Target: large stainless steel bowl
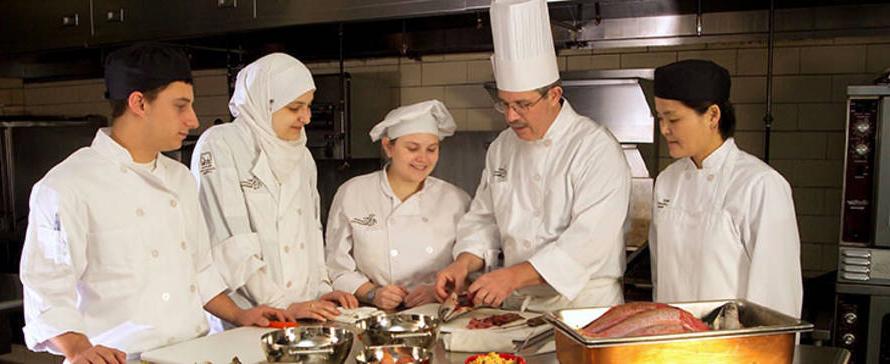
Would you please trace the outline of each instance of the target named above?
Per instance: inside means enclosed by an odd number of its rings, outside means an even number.
[[[431,356],[431,352],[425,348],[413,346],[401,345],[385,345],[383,346],[370,346],[365,348],[356,358],[356,362],[360,364],[395,363],[411,363],[422,364],[429,363]]]
[[[371,317],[358,321],[355,325],[359,330],[361,339],[366,346],[399,345],[417,346],[423,348],[431,348],[438,338],[440,320],[431,316],[415,314],[391,314]]]
[[[354,338],[354,334],[350,331],[342,328],[323,326],[302,326],[288,328],[267,333],[261,337],[262,346],[268,361],[273,363],[284,362],[314,364],[319,363],[342,364],[347,358],[351,350]]]

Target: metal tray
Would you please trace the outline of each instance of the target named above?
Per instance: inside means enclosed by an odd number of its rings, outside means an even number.
[[[730,302],[735,302],[739,307],[739,317],[743,328],[732,330],[719,330],[700,332],[647,336],[615,338],[595,338],[582,335],[578,330],[582,328],[606,312],[611,307],[565,309],[547,313],[545,317],[557,330],[570,338],[575,342],[589,348],[623,345],[658,343],[667,343],[681,341],[735,338],[740,337],[785,334],[812,331],[813,325],[751,302],[741,299],[736,300],[724,300],[689,302],[667,303],[673,306],[686,310],[696,317],[701,318],[720,306]]]

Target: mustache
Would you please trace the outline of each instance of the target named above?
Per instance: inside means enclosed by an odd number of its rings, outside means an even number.
[[[508,126],[509,126],[512,128],[520,128],[527,127],[528,125],[528,123],[524,121],[518,120],[514,121],[507,121]]]

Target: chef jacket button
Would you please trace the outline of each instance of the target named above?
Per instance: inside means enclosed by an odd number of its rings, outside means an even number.
[[[185,241],[182,241],[180,245],[183,250],[187,250],[187,245]]]
[[[174,208],[178,205],[177,204],[176,200],[170,200],[170,206]]]
[[[432,247],[428,246],[429,247],[425,247],[427,248],[425,249],[428,254],[432,254],[434,251],[434,249]]]
[[[711,174],[707,176],[707,180],[709,181],[713,181],[715,177],[713,174]]]
[[[303,250],[305,249],[305,247],[304,243],[300,243],[300,249]]]
[[[292,285],[292,281],[288,281],[286,285],[287,288],[291,288],[293,284]]]
[[[266,267],[261,267],[258,269],[261,274],[265,274],[266,272]]]
[[[290,250],[289,245],[288,247],[287,245],[283,247],[283,249],[285,253],[289,253]]]
[[[686,176],[685,177],[687,180],[692,178],[692,175],[688,173],[684,175]]]
[[[524,241],[523,244],[524,248],[529,249],[531,247],[531,243],[528,241]]]
[[[159,251],[157,250],[152,250],[151,255],[153,256],[151,257],[157,258],[159,255]]]
[[[398,255],[399,253],[397,249],[393,249],[390,251],[390,255],[393,257],[399,256]]]
[[[299,208],[297,210],[298,215],[302,215],[302,210],[303,209]]]
[[[425,223],[429,221],[430,220],[426,217],[422,217],[422,219],[421,220]]]
[[[546,147],[548,147],[552,145],[552,140],[548,139],[547,139],[543,141],[543,145]]]
[[[127,168],[124,166],[120,166],[120,171],[121,173],[125,173],[127,172]]]
[[[535,181],[540,181],[541,179],[541,178],[540,174],[535,174],[534,177],[533,177]]]
[[[141,217],[144,216],[144,210],[140,208],[137,208],[135,212],[137,216]]]
[[[170,293],[166,292],[165,292],[161,295],[161,299],[166,302],[170,300]]]
[[[538,210],[534,211],[533,216],[536,218],[540,218],[541,214],[540,211],[536,211]]]

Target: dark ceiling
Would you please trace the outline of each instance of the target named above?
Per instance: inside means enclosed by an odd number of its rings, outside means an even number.
[[[491,37],[487,11],[474,12],[416,18],[306,25],[251,31],[245,31],[184,39],[156,39],[161,41],[183,45],[189,48],[195,69],[221,68],[246,63],[271,51],[285,51],[305,61],[330,60],[357,58],[396,56],[421,58],[425,55],[491,50]],[[769,9],[771,2],[764,0],[699,1],[695,0],[605,0],[601,1],[570,1],[551,3],[551,17],[554,22],[569,26],[599,19],[610,19],[652,16]],[[95,47],[30,53],[11,56],[0,56],[0,75],[16,74],[26,66],[25,82],[36,82],[52,80],[101,77],[101,66],[104,55],[113,47]],[[883,3],[887,1],[849,0],[777,0],[774,5],[777,9]],[[558,43],[557,47],[572,46]]]

